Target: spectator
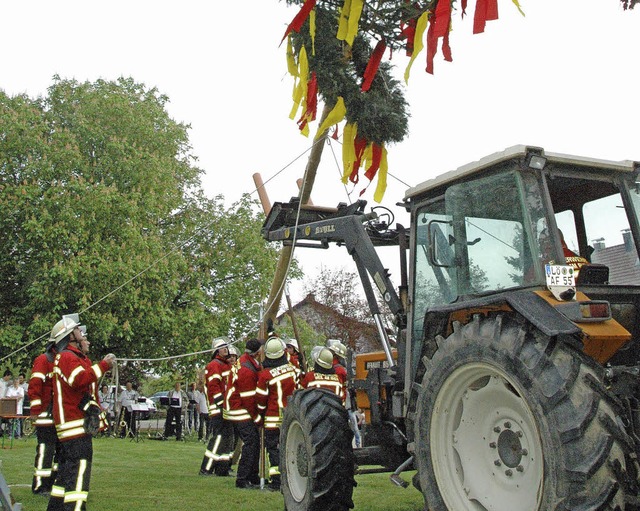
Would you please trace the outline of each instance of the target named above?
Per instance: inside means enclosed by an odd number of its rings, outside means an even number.
[[[188,399],[187,410],[187,416],[188,426],[190,431],[194,431],[198,429],[198,414],[196,410],[197,396],[196,392],[197,392],[195,383],[190,383],[186,394]]]
[[[361,435],[358,423],[359,420],[357,410],[355,390],[351,387],[347,392],[347,399],[345,405],[347,407],[349,418],[349,424],[354,434],[355,447],[358,448],[362,447]]]
[[[115,418],[114,404],[114,396],[113,392],[109,392],[109,387],[107,384],[103,384],[99,393],[99,400],[101,408],[105,414],[107,425],[107,429],[106,433],[107,435],[114,431],[113,427]]]
[[[0,380],[0,398],[4,398],[6,393],[6,391],[10,384],[13,375],[11,371],[8,369],[4,372],[2,380]]]
[[[200,380],[197,384],[196,410],[199,416],[198,439],[200,441],[208,439],[211,433],[211,426],[209,421],[209,417],[206,392],[205,392],[203,383]]]
[[[26,380],[26,376],[23,372],[18,375],[18,379],[19,385],[24,389],[23,413],[22,415],[26,416],[30,416],[30,399],[28,393],[28,383]],[[24,418],[21,418],[20,420],[22,433],[24,436]]]
[[[132,405],[136,404],[139,396],[138,392],[133,388],[133,382],[127,380],[125,390],[120,394],[119,401],[121,409],[120,416],[123,417],[124,424],[120,432],[120,438],[124,438],[127,434],[127,427],[129,431],[129,436],[135,436],[137,430],[137,426],[134,413],[133,414]]]
[[[12,377],[12,372],[8,369],[4,372],[2,380],[0,378],[0,398],[4,398],[6,396],[6,392],[10,384],[10,381]],[[4,435],[5,426],[10,423],[4,419],[0,419],[0,436]]]
[[[15,378],[12,383],[6,390],[5,398],[15,399],[17,403],[16,410],[16,415],[23,415],[24,389],[20,386],[18,378]],[[19,419],[14,419],[11,421],[10,436],[18,439],[21,435],[21,423]]]
[[[174,434],[175,430],[176,441],[180,441],[182,437],[182,420],[183,412],[186,411],[188,399],[187,394],[182,390],[180,380],[174,383],[174,389],[168,392],[169,403],[165,424],[163,437],[166,439]]]

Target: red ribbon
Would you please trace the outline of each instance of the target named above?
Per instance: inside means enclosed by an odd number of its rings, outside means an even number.
[[[476,34],[484,32],[486,21],[497,20],[498,18],[498,9],[497,0],[477,0],[474,18],[474,22],[473,33]]]
[[[350,173],[349,179],[352,183],[357,184],[359,180],[359,176],[358,174],[361,163],[362,157],[367,144],[367,140],[363,137],[357,135],[354,141],[354,146],[356,158],[356,161],[354,161],[351,174]]]
[[[449,31],[451,20],[451,5],[449,0],[439,0],[435,10],[429,21],[429,27],[427,33],[427,63],[426,72],[433,74],[433,60],[437,52],[438,38],[443,37],[443,47],[442,49],[445,60],[451,61],[452,57],[449,42]]]
[[[381,60],[384,54],[386,48],[386,44],[383,39],[377,43],[368,62],[364,73],[363,82],[360,89],[365,92],[370,89],[372,82],[379,68]]]
[[[365,177],[366,177],[371,181],[375,176],[380,166],[382,155],[382,148],[380,145],[373,143],[372,146],[372,162],[370,166],[365,173]]]
[[[292,30],[298,32],[301,30],[302,26],[308,17],[311,11],[316,5],[316,0],[306,0],[300,10],[288,26],[282,39],[280,45]]]
[[[317,105],[318,101],[317,96],[317,80],[316,73],[312,72],[311,78],[307,83],[306,108],[297,123],[300,130],[303,130],[307,123],[316,119],[317,111]]]

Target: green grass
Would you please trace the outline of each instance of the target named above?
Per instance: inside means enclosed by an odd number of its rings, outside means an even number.
[[[145,440],[137,443],[116,438],[96,438],[94,442],[94,457],[88,506],[92,511],[162,511],[166,510],[187,511],[208,511],[212,509],[265,511],[284,510],[282,494],[265,491],[235,489],[235,478],[201,477],[198,472],[205,448],[204,444],[190,439],[185,442]],[[405,490],[394,485],[389,481],[389,474],[370,474],[356,476],[358,484],[354,491],[355,509],[359,511],[419,511],[424,506],[421,494],[411,486]],[[35,438],[15,440],[11,450],[6,442],[4,450],[0,451],[1,471],[16,501],[22,504],[24,511],[45,511],[48,499],[31,494],[30,488],[35,450]],[[402,476],[409,482],[413,472]]]

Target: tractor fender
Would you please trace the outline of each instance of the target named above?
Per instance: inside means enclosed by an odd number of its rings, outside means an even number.
[[[520,314],[544,334],[552,338],[561,335],[573,336],[581,333],[581,329],[531,290],[519,290],[511,291],[454,303],[449,305],[430,309],[425,318],[426,322],[432,322],[436,317],[444,318],[457,311],[473,309],[480,310],[486,307],[494,308],[506,304]]]

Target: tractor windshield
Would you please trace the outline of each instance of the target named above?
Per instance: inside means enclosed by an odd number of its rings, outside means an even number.
[[[454,302],[461,297],[489,293],[541,282],[543,278],[542,267],[531,262],[552,259],[552,245],[537,182],[534,177],[507,170],[450,186],[443,196],[418,210],[416,227],[414,307],[416,312],[414,328],[422,330],[421,322],[427,309]]]

